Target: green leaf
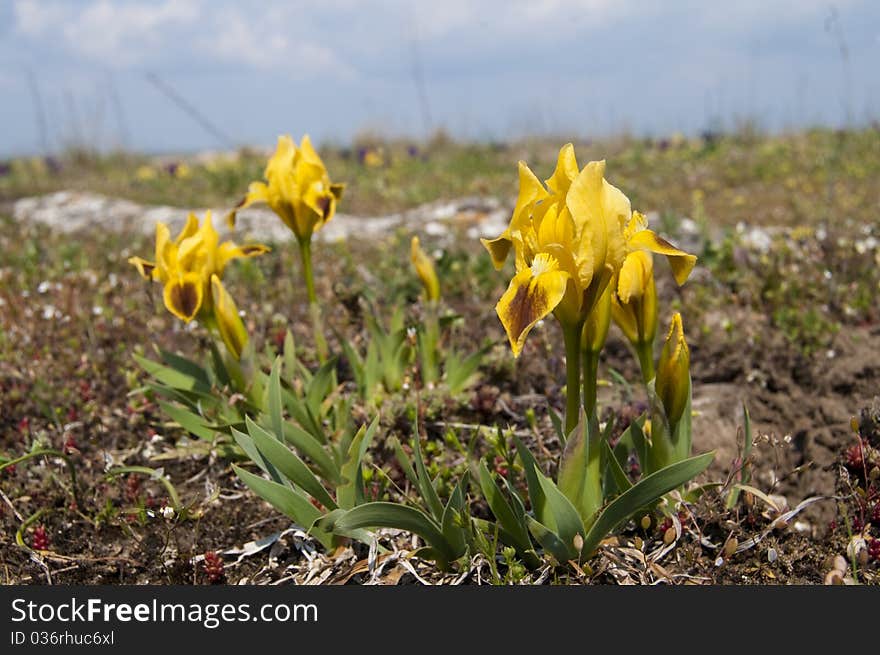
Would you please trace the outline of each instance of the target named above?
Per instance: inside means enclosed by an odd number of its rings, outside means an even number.
[[[417,476],[413,468],[411,460],[403,448],[399,440],[395,437],[391,437],[390,442],[395,453],[395,455],[404,473],[412,485],[418,488],[419,485]]]
[[[531,548],[527,527],[523,516],[518,516],[493,479],[485,463],[481,461],[479,465],[479,479],[482,492],[493,514],[499,523],[501,528],[508,534],[513,542],[512,544],[518,551],[523,552]]]
[[[274,466],[269,462],[266,459],[256,446],[251,436],[233,427],[232,426],[231,431],[232,436],[235,441],[244,451],[248,458],[262,470],[268,474],[276,483],[282,483],[283,479],[281,475]]]
[[[323,505],[329,509],[337,509],[336,503],[309,468],[297,455],[292,452],[275,437],[246,417],[247,430],[257,448],[267,461],[273,465],[278,471]]]
[[[656,502],[665,494],[697,476],[708,467],[714,456],[714,452],[709,452],[671,465],[645,477],[609,504],[601,513],[587,534],[582,551],[585,556],[590,555],[598,545],[600,541],[620,523],[628,518],[638,510]]]
[[[548,510],[548,517],[553,519],[546,522],[547,527],[554,531],[564,543],[573,547],[575,536],[579,534],[584,537],[586,532],[582,518],[576,507],[559,489],[549,478],[538,472],[538,479],[545,497]]]
[[[255,493],[268,502],[276,509],[308,531],[313,536],[328,550],[333,547],[333,540],[331,535],[323,529],[315,524],[322,515],[320,511],[314,507],[306,496],[286,486],[264,479],[233,464],[233,469],[240,479]]]
[[[283,435],[285,440],[296,448],[303,455],[311,460],[326,480],[338,485],[341,481],[340,470],[333,460],[327,453],[317,439],[303,429],[286,420],[283,425]]]
[[[202,417],[178,406],[163,401],[159,401],[160,408],[175,422],[188,432],[206,441],[213,442],[215,435],[215,431],[204,424]]]
[[[535,539],[545,551],[549,553],[560,563],[564,563],[577,558],[578,553],[573,544],[569,545],[565,544],[559,536],[549,528],[530,516],[526,517],[529,531]]]
[[[525,474],[530,502],[533,512],[540,523],[546,523],[552,521],[552,517],[548,516],[549,512],[544,494],[538,476],[541,475],[536,461],[531,453],[524,445],[516,435],[514,435],[514,442],[523,465]]]
[[[327,439],[323,429],[322,425],[316,422],[313,415],[309,411],[305,402],[298,398],[289,390],[282,388],[281,390],[283,403],[292,418],[304,429],[322,444],[327,444]]]
[[[744,401],[742,404],[744,425],[743,424],[744,440],[741,468],[739,476],[741,485],[750,483],[751,473],[749,463],[749,459],[753,443],[753,436],[749,411]],[[731,509],[736,506],[741,490],[738,486],[734,486],[729,493],[727,497],[726,504],[727,509]]]
[[[451,559],[456,559],[464,554],[466,550],[465,528],[457,524],[456,520],[463,513],[465,502],[465,488],[467,481],[466,475],[454,489],[443,512],[441,523],[441,531],[455,554]]]
[[[377,427],[379,421],[377,416],[369,426],[361,426],[349,446],[346,460],[343,464],[341,470],[342,483],[337,489],[337,496],[340,508],[350,509],[364,502],[362,463]]]
[[[213,373],[216,379],[218,386],[222,387],[230,385],[231,379],[222,355],[217,347],[216,343],[211,339],[210,346],[213,369]]]
[[[160,349],[160,355],[165,363],[172,368],[193,378],[205,386],[210,388],[211,384],[206,371],[200,366],[194,362],[186,358],[164,349]]]
[[[437,521],[441,520],[443,513],[443,506],[435,488],[427,472],[422,456],[420,446],[420,438],[417,424],[412,444],[416,469],[418,476],[418,486],[422,499],[427,505],[431,515]]]
[[[324,399],[328,397],[333,389],[335,382],[335,376],[337,357],[332,357],[323,364],[316,372],[308,387],[306,394],[306,404],[315,416],[320,416],[321,412],[320,409]]]
[[[280,380],[281,358],[277,357],[273,362],[266,391],[267,395],[267,410],[272,432],[276,439],[281,439],[283,435],[283,422],[281,388]]]
[[[595,502],[588,505],[588,501],[585,497],[588,493],[589,488],[587,482],[589,446],[593,439],[588,438],[589,432],[598,431],[597,419],[593,416],[588,419],[581,408],[580,418],[576,426],[568,436],[562,456],[557,476],[558,488],[571,502],[585,519],[588,518],[584,509],[588,506],[595,508]]]
[[[157,380],[177,390],[201,392],[206,394],[210,392],[210,386],[205,384],[197,378],[175,369],[137,355],[133,355],[136,362],[150,375]]]
[[[321,520],[318,524],[324,529],[331,532],[344,531],[361,528],[391,528],[409,531],[423,538],[428,545],[435,549],[446,563],[455,559],[454,554],[436,522],[420,510],[400,504],[387,502],[371,502],[356,507],[341,514]]]
[[[566,444],[566,437],[563,425],[562,419],[558,413],[553,408],[548,405],[548,413],[560,443],[564,447]]]
[[[644,434],[642,427],[646,416],[643,415],[633,421],[623,435],[629,434],[635,449],[640,465],[643,469],[647,466],[648,456],[647,452],[648,446],[647,439]]]
[[[286,331],[283,347],[283,368],[286,379],[290,380],[295,376],[297,367],[294,338],[290,329]]]
[[[603,440],[602,444],[606,454],[606,467],[610,474],[617,492],[622,492],[628,490],[632,484],[611,448],[607,440]]]

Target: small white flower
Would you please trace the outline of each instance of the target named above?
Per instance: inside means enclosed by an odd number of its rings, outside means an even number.
[[[37,292],[40,294],[45,294],[50,290],[52,285],[49,281],[42,281],[37,288]]]
[[[175,512],[173,508],[169,506],[163,506],[160,511],[163,518],[167,520],[170,520],[174,518]]]

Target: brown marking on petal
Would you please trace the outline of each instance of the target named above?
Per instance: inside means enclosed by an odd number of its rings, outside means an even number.
[[[247,200],[247,196],[246,196],[240,200],[236,205],[235,208],[238,209],[242,207],[246,202]]]
[[[191,282],[182,282],[171,286],[169,293],[169,299],[171,303],[181,314],[191,319],[197,312],[199,308],[199,297],[198,290],[195,284]]]
[[[510,329],[510,333],[518,339],[525,329],[536,320],[539,314],[538,308],[546,306],[547,302],[546,292],[537,285],[523,285],[518,288],[507,309],[507,318]]]
[[[331,201],[329,196],[323,196],[317,199],[316,204],[322,213],[322,217],[325,221],[328,217],[331,206]]]
[[[152,263],[144,261],[135,261],[134,264],[138,270],[141,276],[149,280],[151,276],[156,267],[156,265]]]
[[[247,257],[250,256],[263,254],[269,251],[268,247],[261,244],[250,244],[248,245],[244,245],[239,248],[243,256]]]
[[[666,248],[674,249],[675,251],[679,249],[664,238],[658,235],[655,235],[657,242],[662,246]]]

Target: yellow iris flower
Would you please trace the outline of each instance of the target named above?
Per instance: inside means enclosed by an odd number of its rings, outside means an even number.
[[[518,356],[529,332],[536,323],[552,312],[564,326],[580,327],[587,319],[609,282],[617,278],[628,256],[637,251],[647,250],[667,255],[673,263],[676,279],[683,283],[693,265],[694,257],[675,248],[647,228],[641,215],[632,211],[629,199],[604,178],[605,161],[592,161],[579,170],[572,143],[561,148],[554,174],[542,184],[523,161],[519,163],[520,191],[509,226],[497,239],[481,240],[489,252],[497,269],[502,267],[511,249],[515,252],[516,274],[495,308],[507,333],[514,355]]]
[[[246,196],[237,207],[236,211],[258,202],[266,203],[294,233],[300,242],[308,242],[314,232],[333,217],[338,202],[342,196],[344,185],[332,183],[321,159],[314,149],[308,136],[304,136],[298,148],[289,135],[279,136],[276,150],[266,166],[264,173],[265,182],[257,181],[250,184]],[[234,225],[235,210],[229,216],[230,226]]]
[[[169,227],[163,223],[158,223],[156,229],[155,263],[137,257],[128,259],[145,279],[159,281],[163,286],[163,300],[168,311],[187,323],[200,315],[208,323],[215,323],[227,347],[239,358],[247,338],[233,301],[222,285],[221,278],[227,264],[233,259],[261,255],[270,249],[262,244],[237,245],[229,240],[220,243],[218,234],[212,224],[211,212],[207,212],[201,226],[195,214],[190,213],[183,229],[175,239],[171,239]]]

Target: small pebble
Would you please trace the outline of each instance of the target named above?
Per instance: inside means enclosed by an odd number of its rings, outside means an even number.
[[[778,554],[775,548],[768,548],[767,556],[768,562],[772,564],[776,562],[778,558]]]

